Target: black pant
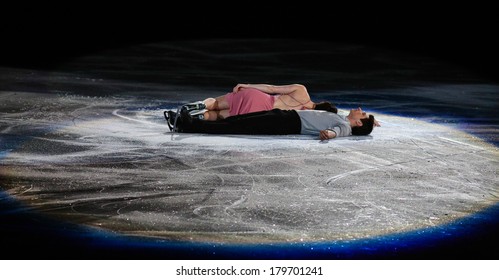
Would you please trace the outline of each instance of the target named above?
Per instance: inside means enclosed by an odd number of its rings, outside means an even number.
[[[301,130],[301,121],[299,115],[293,110],[286,110],[275,109],[268,111],[263,111],[233,116],[227,118],[223,120],[209,121],[194,119],[190,125],[184,126],[183,132],[198,133],[225,134],[243,134],[266,135],[300,134]]]

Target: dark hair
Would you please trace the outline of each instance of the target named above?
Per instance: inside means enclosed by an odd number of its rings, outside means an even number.
[[[335,105],[327,101],[323,101],[315,104],[314,110],[320,110],[327,111],[335,113],[339,112],[338,111]]]
[[[362,120],[363,125],[361,126],[352,127],[352,135],[368,135],[372,132],[374,125],[374,121],[375,119],[373,115],[369,115],[369,118],[360,119]]]

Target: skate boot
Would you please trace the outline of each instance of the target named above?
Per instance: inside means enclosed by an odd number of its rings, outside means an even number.
[[[180,122],[179,114],[171,110],[167,110],[169,111],[164,111],[164,115],[168,125],[170,131],[177,132],[177,127]]]
[[[201,109],[203,110],[194,110],[189,112],[190,115],[194,118],[196,118],[202,120],[204,119],[204,114],[207,110],[205,109]]]
[[[201,101],[198,101],[196,102],[185,104],[181,107],[184,108],[188,111],[199,110],[201,110],[206,109],[206,105]]]
[[[180,132],[189,132],[192,127],[194,118],[190,115],[188,110],[184,107],[182,107],[180,111],[177,115],[177,131]]]

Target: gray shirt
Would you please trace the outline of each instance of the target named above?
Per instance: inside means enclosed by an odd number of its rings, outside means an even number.
[[[349,122],[345,116],[340,115],[330,112],[318,110],[296,110],[301,120],[301,134],[307,134],[318,135],[321,130],[327,129],[335,132],[337,137],[345,136],[349,136],[353,133]]]

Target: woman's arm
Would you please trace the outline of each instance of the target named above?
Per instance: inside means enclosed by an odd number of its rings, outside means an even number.
[[[300,84],[281,85],[277,86],[278,85],[260,84],[239,84],[234,87],[233,91],[236,92],[243,88],[254,88],[259,90],[268,94],[272,94],[287,95],[298,91],[307,92],[306,87]]]

